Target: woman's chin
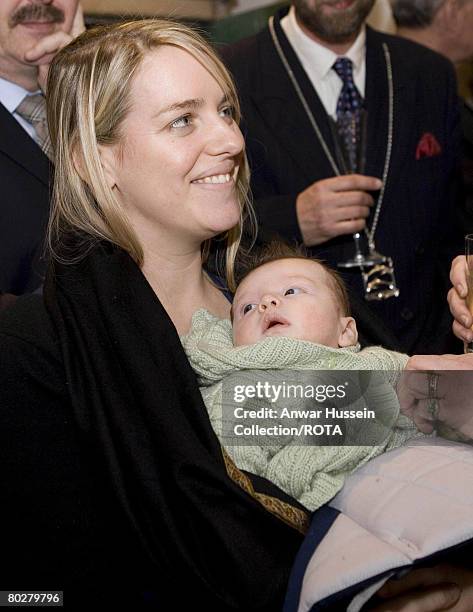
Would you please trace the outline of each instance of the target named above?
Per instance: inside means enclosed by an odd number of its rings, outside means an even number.
[[[240,221],[240,214],[239,209],[236,211],[229,211],[228,215],[221,214],[217,216],[210,220],[209,229],[212,233],[212,237],[225,232],[226,232],[232,229],[238,225]]]

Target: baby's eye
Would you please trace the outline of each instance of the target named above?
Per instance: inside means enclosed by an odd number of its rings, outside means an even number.
[[[292,295],[297,294],[302,292],[302,290],[301,288],[293,287],[294,288],[289,288],[285,291],[284,295]]]
[[[242,313],[243,311],[243,315],[245,315],[256,307],[256,304],[246,304],[243,308]]]
[[[180,117],[171,123],[171,127],[174,128],[178,128],[178,129],[187,127],[191,125],[192,119],[190,115],[186,115],[181,117]]]

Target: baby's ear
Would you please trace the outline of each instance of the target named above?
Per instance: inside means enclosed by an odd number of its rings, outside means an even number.
[[[358,334],[355,319],[352,317],[343,317],[340,319],[341,327],[341,331],[339,335],[338,342],[338,347],[343,348],[356,345],[358,338]]]

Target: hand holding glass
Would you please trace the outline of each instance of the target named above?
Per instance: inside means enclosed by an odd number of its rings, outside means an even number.
[[[338,267],[347,269],[354,268],[359,268],[361,272],[365,291],[365,299],[377,301],[399,296],[399,290],[396,285],[392,260],[376,251],[374,247],[373,235],[376,228],[374,225],[371,235],[365,228],[366,241],[363,240],[363,232],[354,233],[355,252],[354,256],[345,261],[338,262]],[[367,110],[359,109],[356,116],[349,113],[343,120],[349,123],[342,130],[339,123],[331,123],[338,165],[341,173],[346,174],[364,173],[365,167],[367,140]],[[349,141],[347,146],[346,133],[351,133],[354,137],[355,147],[353,147],[353,141]],[[367,249],[364,243],[367,243]]]
[[[473,234],[469,234],[465,236],[465,245],[466,267],[466,274],[468,291],[466,301],[468,309],[473,315]],[[473,342],[464,342],[464,353],[473,353]]]

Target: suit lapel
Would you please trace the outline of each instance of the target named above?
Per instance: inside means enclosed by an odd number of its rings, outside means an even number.
[[[51,165],[47,157],[35,142],[25,131],[0,102],[0,153],[4,154],[21,166],[45,185],[49,186],[50,178]]]
[[[266,29],[261,35],[260,55],[262,64],[261,87],[252,96],[255,103],[261,114],[261,119],[282,143],[284,148],[297,164],[309,181],[313,179],[315,164],[318,174],[322,172],[327,176],[333,175],[333,170],[326,156],[320,157],[317,152],[321,149],[316,135],[305,110],[300,100],[274,45],[270,32]],[[274,26],[278,40],[324,138],[333,154],[333,142],[329,120],[323,106],[303,68],[288,41],[280,25],[281,13],[274,17]]]
[[[385,56],[381,42],[376,39],[373,30],[367,28],[365,102],[368,114],[367,131],[367,144],[365,174],[382,178],[384,166],[388,133],[389,106],[388,83]]]

